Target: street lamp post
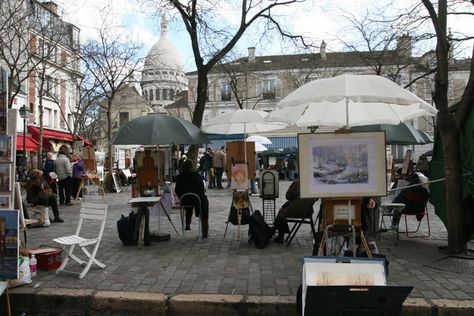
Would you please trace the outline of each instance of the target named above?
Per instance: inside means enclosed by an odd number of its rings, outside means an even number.
[[[25,106],[27,105],[23,105],[19,110],[20,117],[23,119],[23,154],[21,164],[22,173],[21,174],[22,179],[24,179],[25,175],[27,159],[26,158],[26,130],[27,126],[26,122],[30,112],[29,111],[28,107]]]

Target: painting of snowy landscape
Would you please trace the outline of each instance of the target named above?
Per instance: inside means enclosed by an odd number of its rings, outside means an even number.
[[[313,164],[312,172],[315,184],[325,183],[329,185],[335,185],[351,183],[368,183],[369,174],[368,173],[368,149],[366,144],[356,144],[354,145],[349,144],[338,146],[319,146],[317,145],[312,148]]]
[[[302,198],[317,197],[349,197],[380,196],[386,194],[385,147],[385,134],[377,132],[360,132],[355,133],[326,133],[298,134],[300,167],[300,193]]]

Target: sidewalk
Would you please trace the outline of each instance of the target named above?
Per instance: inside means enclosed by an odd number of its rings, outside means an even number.
[[[106,194],[106,199],[109,206],[108,221],[97,257],[108,266],[103,271],[93,266],[84,279],[80,280],[68,274],[55,275],[54,271],[39,271],[32,284],[33,292],[48,289],[80,289],[98,291],[115,291],[145,293],[161,293],[172,297],[179,294],[218,294],[252,296],[273,296],[294,298],[301,281],[301,257],[312,254],[312,240],[309,227],[302,227],[290,246],[271,243],[264,249],[258,249],[247,243],[248,225],[241,230],[242,241],[237,241],[237,228],[230,224],[225,238],[223,238],[231,201],[231,190],[211,190],[207,191],[210,202],[210,225],[209,238],[201,240],[197,238],[197,220],[193,219],[191,232],[187,232],[185,238],[177,236],[166,217],[151,218],[150,229],[171,233],[171,241],[155,242],[149,247],[123,246],[118,237],[116,223],[122,214],[127,215],[131,209],[127,203],[131,195],[130,191]],[[432,238],[408,239],[402,235],[399,244],[395,247],[391,233],[384,233],[378,245],[381,253],[386,255],[390,261],[388,283],[392,285],[414,285],[410,298],[420,298],[432,303],[435,299],[465,300],[474,301],[474,260],[447,257],[438,251],[438,247],[447,245],[447,231],[431,207],[430,214]],[[42,245],[54,245],[52,238],[73,233],[77,224],[79,204],[78,200],[73,207],[61,207],[60,212],[66,223],[53,223],[47,228],[28,229],[28,247],[33,248]],[[280,184],[280,197],[277,202],[277,208],[284,203],[284,195],[290,183],[283,180]],[[170,217],[181,235],[178,210],[174,210]],[[251,197],[254,209],[262,209],[260,197]],[[87,227],[92,232],[95,227]]]

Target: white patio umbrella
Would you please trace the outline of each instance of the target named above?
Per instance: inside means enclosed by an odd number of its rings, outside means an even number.
[[[279,102],[278,109],[274,111],[267,117],[267,121],[280,121],[300,127],[327,126],[343,128],[373,124],[396,124],[422,116],[433,116],[438,112],[435,108],[414,94],[384,77],[372,75],[342,75],[332,78],[315,80],[300,87],[291,93]]]
[[[234,111],[222,114],[215,117],[202,126],[202,130],[206,133],[222,134],[227,135],[244,133],[244,159],[247,164],[246,137],[248,133],[257,133],[281,129],[287,126],[288,124],[276,121],[268,122],[264,119],[268,116],[268,113],[263,111],[246,109],[239,109]]]
[[[255,151],[258,152],[262,152],[268,150],[268,148],[261,143],[255,142]]]
[[[264,144],[272,144],[272,141],[268,138],[264,136],[258,135],[252,135],[248,137],[247,136],[246,141],[252,141],[256,143]]]

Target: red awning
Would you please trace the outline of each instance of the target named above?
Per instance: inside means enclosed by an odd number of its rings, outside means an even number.
[[[38,143],[35,139],[34,140],[30,134],[26,134],[25,137],[25,149],[26,151],[30,151],[37,152],[38,150]],[[23,151],[23,133],[17,133],[17,141],[16,150],[19,151]]]
[[[49,129],[45,128],[43,128],[43,138],[48,139],[53,139],[65,141],[73,143],[73,139],[70,133],[63,132]],[[39,127],[32,126],[28,126],[28,132],[30,132],[35,139],[39,140]],[[93,147],[93,144],[91,142],[79,135],[77,135],[77,138],[82,141],[84,141],[84,145],[89,147]]]

